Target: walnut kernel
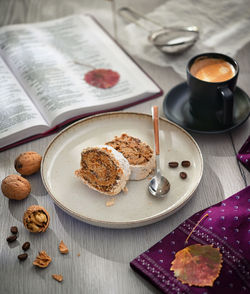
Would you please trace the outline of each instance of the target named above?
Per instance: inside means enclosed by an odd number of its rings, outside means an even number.
[[[63,254],[67,254],[69,251],[67,247],[62,240],[59,245],[59,251]]]
[[[42,158],[41,154],[40,156],[37,152],[32,151],[28,151],[19,155],[16,159],[14,164],[15,166],[16,171],[20,173],[22,175],[30,175],[36,173],[40,168]]]
[[[40,251],[35,260],[33,261],[33,265],[43,268],[45,268],[49,265],[52,260],[50,256],[49,257],[45,251]]]
[[[37,205],[33,205],[29,207],[24,214],[23,219],[23,223],[24,225],[29,231],[34,233],[45,232],[49,225],[49,223],[50,219],[49,214],[46,209],[41,206]]]
[[[17,200],[21,200],[25,198],[30,194],[31,190],[31,186],[28,180],[24,178],[19,175],[12,174],[12,175],[7,176],[2,182],[1,186],[2,192],[7,198]]]

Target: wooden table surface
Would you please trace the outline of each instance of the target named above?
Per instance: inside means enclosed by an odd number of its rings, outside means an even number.
[[[113,293],[128,294],[134,293],[138,294],[159,293],[156,289],[130,269],[129,262],[135,257],[153,245],[172,230],[193,213],[224,199],[242,189],[250,183],[250,176],[247,170],[237,164],[235,154],[250,134],[250,120],[230,133],[217,135],[191,134],[200,146],[204,161],[204,171],[202,179],[192,198],[186,205],[173,215],[157,223],[140,228],[119,230],[99,228],[77,220],[68,215],[55,205],[43,186],[41,178],[39,174],[31,176],[32,193],[26,200],[18,202],[10,201],[0,194],[0,293],[16,293],[20,294],[47,293],[96,293],[109,294]],[[112,33],[112,18],[109,0],[81,0],[76,1],[54,0],[0,0],[0,26],[16,23],[43,21],[72,14],[89,12],[95,15],[101,24]],[[51,217],[51,223],[47,232],[39,235],[33,235],[26,231],[22,224],[22,218],[25,208],[33,204],[39,204],[47,208]],[[55,134],[0,153],[0,180],[15,172],[13,163],[15,158],[22,152],[33,150],[43,154],[48,144]],[[171,68],[157,66],[136,58],[139,64],[153,77],[166,93],[174,86],[183,81]],[[235,57],[240,65],[240,74],[237,85],[250,95],[250,42],[245,47],[240,50]],[[116,4],[117,8],[123,5],[132,5],[145,14],[166,1],[161,0],[147,1],[117,0]],[[45,249],[53,259],[52,265],[43,270],[35,269],[32,262],[38,251]],[[162,103],[165,96],[156,99],[125,110],[149,113],[152,105],[158,105],[163,117]],[[22,243],[28,240],[32,243],[29,252],[29,259],[20,264],[17,257],[21,250]],[[16,225],[20,231],[18,241],[9,246],[6,240],[11,225]],[[70,251],[67,256],[60,255],[57,248],[61,239],[68,245]],[[52,273],[61,273],[65,278],[61,285],[51,278]],[[122,23],[118,20],[118,30]]]

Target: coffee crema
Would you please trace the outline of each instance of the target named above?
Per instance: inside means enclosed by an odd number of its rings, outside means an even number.
[[[226,81],[232,78],[235,74],[235,70],[233,66],[228,62],[222,59],[205,57],[201,58],[198,58],[192,65],[190,69],[190,73],[198,79],[208,82],[221,82]]]

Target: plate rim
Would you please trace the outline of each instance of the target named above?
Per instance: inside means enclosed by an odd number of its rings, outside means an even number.
[[[180,121],[177,122],[177,120],[172,120],[173,116],[172,115],[168,116],[169,112],[167,106],[167,100],[169,96],[170,93],[174,92],[176,88],[183,86],[187,86],[188,88],[187,82],[182,82],[178,84],[171,88],[165,96],[163,100],[163,112],[166,118],[172,122],[173,122],[181,127],[187,131],[199,134],[203,134],[208,135],[213,134],[211,135],[218,134],[223,134],[231,131],[239,127],[248,119],[250,115],[250,110],[247,116],[241,121],[239,123],[221,130],[216,130],[208,131],[198,130],[184,126],[182,122]],[[237,91],[237,89],[242,92],[243,92],[246,97],[248,97],[249,105],[250,103],[250,97],[241,87],[237,86],[236,89]]]
[[[70,129],[75,127],[76,125],[84,123],[88,121],[95,120],[96,118],[114,116],[125,115],[123,116],[133,115],[141,117],[146,117],[151,119],[152,117],[150,114],[144,113],[124,111],[115,111],[113,112],[108,112],[100,114],[93,115],[79,120],[68,126],[62,130],[51,140],[47,146],[41,161],[41,176],[43,184],[46,190],[50,196],[57,206],[68,214],[77,219],[86,223],[99,227],[118,229],[134,228],[152,224],[161,220],[169,216],[184,206],[190,199],[193,195],[199,184],[202,178],[204,167],[204,163],[202,154],[200,148],[198,144],[192,136],[183,128],[177,124],[167,119],[168,118],[159,117],[159,121],[160,120],[172,125],[178,129],[188,137],[192,142],[195,146],[198,152],[200,159],[200,173],[196,184],[186,199],[180,203],[177,207],[175,207],[169,211],[167,213],[163,211],[156,215],[152,216],[139,220],[125,221],[127,222],[121,221],[116,222],[99,220],[84,216],[78,213],[73,211],[64,205],[59,201],[55,197],[48,186],[45,179],[44,170],[45,172],[44,163],[47,155],[54,143],[59,137]]]

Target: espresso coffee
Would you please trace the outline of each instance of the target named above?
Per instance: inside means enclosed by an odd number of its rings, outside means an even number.
[[[235,76],[235,70],[233,65],[232,65],[228,62],[222,59],[205,57],[201,57],[203,58],[197,58],[190,68],[190,73],[195,77],[203,81],[216,83],[219,82],[223,82],[228,80]]]

